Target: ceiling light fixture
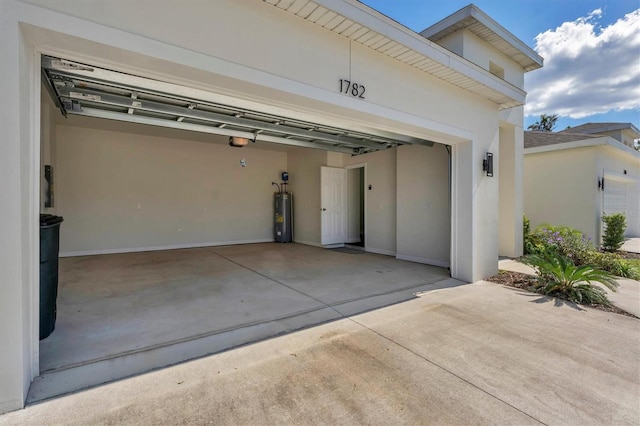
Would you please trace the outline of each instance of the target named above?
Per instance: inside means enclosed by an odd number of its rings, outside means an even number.
[[[248,138],[238,137],[231,136],[230,138],[229,136],[229,145],[233,147],[243,147],[247,145],[248,145],[249,140]]]
[[[253,139],[249,139],[245,137],[230,136],[229,139],[229,145],[233,147],[243,147],[247,145],[248,145],[249,141],[255,143],[257,138],[257,131],[254,135]]]

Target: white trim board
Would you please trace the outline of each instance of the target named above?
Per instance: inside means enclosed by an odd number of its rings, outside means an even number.
[[[394,251],[387,250],[374,248],[366,247],[365,246],[365,251],[367,252],[384,255],[391,256],[396,256],[396,252]]]
[[[275,242],[271,239],[257,239],[255,240],[227,241],[223,242],[215,242],[197,243],[183,244],[164,246],[155,246],[147,247],[129,248],[113,249],[91,250],[81,251],[61,252],[58,257],[70,257],[113,254],[141,252],[170,250],[194,248],[211,247],[246,244],[265,243]]]
[[[295,240],[294,238],[294,243],[306,245],[315,247],[324,248],[326,247],[321,244],[316,242],[315,242],[299,240]]]
[[[628,184],[632,184],[637,182],[638,178],[634,176],[626,174],[619,173],[611,170],[604,169],[604,178],[609,179],[616,181]]]
[[[609,136],[601,136],[603,137],[585,139],[569,142],[526,148],[524,150],[524,155],[562,150],[598,146],[610,146],[613,148],[640,158],[640,153]]]
[[[413,262],[436,266],[448,268],[450,265],[450,263],[445,261],[432,259],[421,257],[409,256],[397,254],[395,259],[409,261]]]

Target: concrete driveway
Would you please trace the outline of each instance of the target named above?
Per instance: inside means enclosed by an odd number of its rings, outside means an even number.
[[[636,237],[636,238],[627,238],[621,248],[621,250],[627,251],[629,252],[640,253],[640,238]]]
[[[40,374],[31,385],[27,401],[34,402],[197,358],[242,345],[414,298],[415,292],[464,284],[452,278],[445,268],[398,260],[392,257],[358,251],[353,254],[298,244],[263,243],[240,245],[64,258],[60,260],[60,287],[55,331],[40,343]]]
[[[479,283],[429,292],[413,300],[139,376],[48,401],[0,417],[0,424],[273,424],[638,424],[640,405],[640,319],[581,308],[491,283]]]

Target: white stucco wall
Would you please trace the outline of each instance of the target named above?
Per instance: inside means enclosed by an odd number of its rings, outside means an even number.
[[[347,172],[347,228],[347,242],[360,242],[361,222],[361,198],[361,194],[363,182],[361,179],[361,168],[349,169]]]
[[[457,31],[437,41],[437,43],[443,47],[455,53],[459,56],[464,57],[464,31]]]
[[[453,144],[453,165],[452,276],[471,281],[491,275],[497,270],[498,236],[498,182],[482,174],[481,162],[485,152],[498,150],[498,108],[495,104],[317,26],[259,1],[235,1],[197,2],[188,7],[178,8],[169,0],[126,2],[77,2],[69,0],[34,1],[0,0],[1,89],[6,104],[15,106],[1,115],[4,143],[0,145],[0,188],[6,206],[0,228],[4,243],[0,249],[0,274],[3,278],[0,331],[0,363],[0,411],[22,406],[31,379],[37,372],[37,267],[40,153],[39,148],[39,72],[36,62],[41,52],[184,85],[187,93],[200,89],[238,105],[264,107],[281,114],[354,129],[372,128]],[[368,194],[367,209],[378,213],[368,217],[367,235],[372,248],[396,253],[396,155],[394,150],[371,154],[367,162],[380,173],[368,170],[368,179],[374,189]],[[347,77],[367,86],[367,100],[357,100],[337,92],[338,79]]]
[[[523,154],[523,136],[522,127],[509,124],[501,121],[499,134],[500,138],[499,151],[493,165],[497,168],[495,173],[499,182],[499,256],[517,257],[523,255],[522,215],[523,205],[522,184]]]
[[[345,158],[345,166],[357,164],[366,164],[366,178],[367,192],[365,209],[366,213],[365,245],[367,250],[372,252],[395,256],[396,252],[396,162],[397,149],[391,149],[359,156]],[[367,188],[371,184],[371,191]]]
[[[604,193],[597,188],[598,180],[605,176],[605,180],[619,180],[628,183],[627,236],[640,235],[640,177],[640,154],[608,145],[598,145],[534,153],[527,153],[524,158],[524,211],[531,221],[532,227],[545,223],[567,226],[580,230],[599,246],[601,237]]]
[[[320,166],[327,166],[327,152],[318,150],[297,148],[288,152],[287,161],[287,170],[290,176],[289,190],[294,193],[294,226],[294,241],[307,244],[320,245],[321,241],[320,188]]]
[[[0,115],[0,127],[2,131],[2,142],[0,146],[0,192],[3,202],[2,219],[0,223],[0,233],[2,240],[0,247],[0,355],[0,413],[21,407],[26,397],[30,382],[38,370],[38,338],[34,324],[38,318],[34,302],[38,297],[38,216],[40,195],[33,183],[39,181],[40,148],[38,144],[40,99],[38,93],[39,81],[32,71],[36,64],[28,43],[20,32],[18,25],[18,13],[7,0],[0,0],[0,53],[3,59],[0,63],[0,90],[6,103],[13,106]]]
[[[586,147],[573,149],[525,155],[524,164],[523,190],[524,194],[524,212],[531,222],[532,227],[545,223],[572,227],[581,231],[595,242],[597,235],[595,230],[599,220],[596,208],[597,195],[596,152],[596,147]]]
[[[492,47],[468,30],[462,30],[449,35],[438,41],[438,44],[470,61],[486,70],[490,70],[490,62],[492,62],[504,70],[504,80],[520,88],[524,88],[524,71],[522,67],[515,63],[500,51]]]
[[[442,266],[449,266],[450,248],[450,224],[448,174],[448,154],[444,145],[437,144],[432,147],[418,146],[400,146],[397,151],[397,239],[397,258]]]
[[[128,133],[60,125],[57,129],[58,149],[57,186],[58,214],[65,218],[61,231],[60,247],[61,255],[215,244],[271,241],[273,233],[272,181],[278,181],[280,173],[286,169],[286,153],[249,147],[241,149],[230,147],[223,136],[209,136],[210,143]],[[117,129],[120,122],[107,122]],[[242,159],[246,160],[246,168],[240,165]]]
[[[464,31],[464,57],[474,63],[489,71],[490,62],[494,63],[504,70],[504,80],[520,88],[524,87],[524,69],[501,52],[489,45],[469,31]]]

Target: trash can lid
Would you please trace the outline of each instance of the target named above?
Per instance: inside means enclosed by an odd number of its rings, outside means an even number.
[[[63,217],[49,214],[40,214],[40,226],[42,227],[46,227],[56,225],[62,222],[63,222]]]

